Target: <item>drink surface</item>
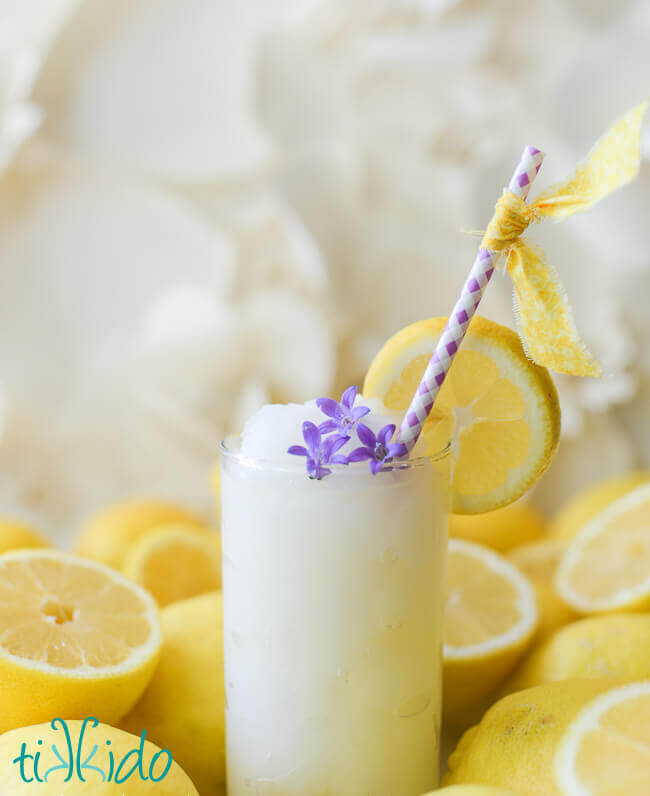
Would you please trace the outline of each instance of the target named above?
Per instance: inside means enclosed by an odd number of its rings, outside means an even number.
[[[436,785],[440,702],[441,608],[447,509],[447,480],[445,461],[421,460],[411,466],[371,476],[366,462],[335,468],[333,474],[319,481],[308,479],[302,460],[283,455],[288,445],[299,441],[301,420],[318,418],[315,406],[266,407],[246,426],[238,453],[223,456],[222,466],[227,758],[230,796],[247,794],[301,796],[417,796]],[[392,420],[384,416],[366,419],[374,429]],[[265,466],[250,456],[274,461]],[[373,416],[382,406],[373,405]]]

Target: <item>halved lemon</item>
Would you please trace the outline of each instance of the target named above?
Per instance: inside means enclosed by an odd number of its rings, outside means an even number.
[[[647,610],[650,606],[650,484],[646,484],[626,494],[603,510],[574,537],[560,561],[555,582],[558,591],[568,604],[584,614],[612,611]]]
[[[146,591],[108,567],[60,551],[24,549],[0,555],[0,682],[2,686],[2,708],[0,712],[0,732],[55,718],[81,718],[92,716],[113,724],[129,711],[143,692],[153,673],[160,652],[161,637],[156,604]]]
[[[220,537],[209,529],[202,530],[181,525],[161,526],[142,535],[132,544],[126,555],[124,566],[124,574],[147,589],[155,598],[160,606],[219,589],[221,585],[221,560]]]
[[[451,439],[453,460],[452,511],[456,513],[481,513],[509,504],[524,493],[548,467],[558,445],[560,429],[560,411],[556,389],[547,370],[536,365],[527,358],[519,338],[511,329],[476,316],[470,325],[461,349],[457,353],[413,455],[441,450]],[[379,397],[390,410],[405,411],[408,407],[446,323],[446,318],[435,318],[412,324],[391,337],[372,362],[365,380],[363,392],[365,397]]]
[[[584,526],[604,509],[620,497],[642,485],[650,483],[650,471],[636,470],[612,478],[600,481],[581,491],[565,504],[553,518],[548,529],[548,536],[554,538],[568,540],[574,537]]]
[[[538,622],[538,615],[534,589],[524,575],[503,557],[486,548],[464,541],[451,539],[448,548],[445,607],[444,612],[444,707],[446,716],[455,725],[468,725],[483,711],[484,702],[511,671],[530,645]]]
[[[645,681],[615,688],[597,697],[582,709],[564,733],[554,760],[555,777],[561,793],[570,796],[647,796],[650,788],[650,682]]]
[[[499,700],[483,716],[480,722],[465,733],[448,760],[449,771],[443,777],[443,785],[474,783],[482,783],[511,789],[520,796],[561,796],[555,783],[553,759],[564,732],[581,709],[595,697],[610,689],[612,685],[609,680],[589,679],[573,679],[549,683],[512,694]]]

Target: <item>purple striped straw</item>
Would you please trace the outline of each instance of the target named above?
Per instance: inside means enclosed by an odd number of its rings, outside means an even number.
[[[423,426],[433,407],[435,400],[463,340],[467,329],[493,273],[500,253],[481,247],[459,296],[399,429],[397,440],[405,445],[409,453],[418,440]],[[524,151],[508,185],[507,189],[525,201],[531,186],[543,162],[544,153],[535,147],[527,146]]]

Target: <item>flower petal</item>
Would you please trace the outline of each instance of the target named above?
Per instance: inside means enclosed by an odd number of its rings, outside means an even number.
[[[322,436],[323,435],[328,434],[332,432],[336,432],[340,430],[340,426],[335,419],[329,419],[319,424],[318,428]]]
[[[315,478],[319,480],[328,475],[332,472],[330,468],[324,467],[320,465],[315,464],[313,468],[311,474],[310,472],[311,477]]]
[[[308,452],[305,447],[297,445],[293,445],[288,448],[287,453],[292,455],[303,456],[308,456]]]
[[[383,461],[377,461],[373,459],[369,462],[369,466],[371,471],[374,476],[382,469],[383,465]]]
[[[358,406],[351,410],[350,416],[354,422],[355,422],[366,415],[370,412],[370,408],[363,406]]]
[[[374,459],[374,454],[369,448],[365,447],[359,447],[352,451],[347,457],[348,462],[356,462]]]
[[[377,441],[387,448],[395,432],[396,428],[395,424],[388,424],[383,427],[380,430],[377,434]]]
[[[372,430],[364,424],[359,422],[356,427],[358,438],[364,445],[372,449],[374,449],[377,443],[376,436]]]
[[[313,455],[319,448],[321,441],[321,434],[317,426],[312,421],[305,421],[302,426],[302,431],[304,440],[306,443],[309,450]]]
[[[322,412],[331,418],[340,417],[342,413],[338,402],[331,398],[325,397],[321,397],[316,400],[316,404]]]
[[[393,442],[395,443],[390,443],[387,447],[387,454],[386,459],[395,457],[400,458],[406,455],[408,451],[406,446],[402,443],[397,443]]]
[[[348,409],[352,409],[357,393],[357,387],[358,386],[354,385],[349,387],[343,392],[340,403],[344,407]]]
[[[348,463],[348,457],[343,454],[334,454],[329,460],[330,463],[336,464],[347,465]]]
[[[332,435],[322,440],[321,450],[322,454],[321,457],[321,461],[325,463],[329,462],[331,455],[335,452],[333,448],[334,442],[339,439],[338,435]]]
[[[350,437],[346,435],[333,435],[324,440],[323,445],[323,450],[326,456],[326,461],[330,460],[331,455],[335,454],[339,449],[349,441]]]

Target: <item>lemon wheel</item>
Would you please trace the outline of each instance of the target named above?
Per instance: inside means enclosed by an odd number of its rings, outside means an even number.
[[[547,370],[532,363],[526,356],[519,338],[512,330],[476,316],[470,325],[462,346],[456,355],[413,455],[442,450],[450,440],[453,460],[452,511],[456,513],[481,513],[509,504],[524,493],[547,468],[558,445],[560,429],[560,409],[556,390]],[[365,397],[379,397],[391,410],[406,411],[446,323],[446,318],[432,318],[408,326],[389,339],[373,361],[366,376],[363,393]]]

